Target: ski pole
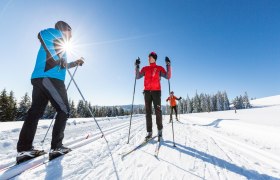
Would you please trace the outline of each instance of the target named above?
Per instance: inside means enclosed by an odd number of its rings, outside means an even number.
[[[89,104],[87,107],[90,113],[96,124],[102,135],[101,138],[103,137],[106,143],[108,150],[109,153],[112,161],[116,176],[117,179],[119,180],[119,177],[116,167],[112,153],[108,142],[103,131],[102,130],[95,117],[95,116],[89,106]],[[82,93],[75,80],[73,76],[68,68],[66,68],[67,71],[73,81],[73,82],[77,89],[84,102],[85,104],[86,102],[86,101]]]
[[[86,103],[86,101],[82,93],[75,80],[69,69],[67,67],[67,71],[71,78],[81,97],[83,98],[81,99],[85,102],[83,103]],[[87,106],[87,110],[88,109],[96,124],[102,135],[102,138],[103,136],[106,142],[107,143],[108,143],[107,139],[106,139],[104,134],[96,119],[95,120],[95,116],[89,106]]]
[[[134,86],[133,95],[132,102],[131,111],[130,120],[129,129],[128,140],[127,144],[129,144],[130,136],[131,127],[132,119],[134,104],[134,100],[135,94],[136,82],[137,78],[135,74]],[[140,58],[139,57],[136,59],[140,61]],[[139,68],[138,66],[137,68]]]
[[[57,115],[57,112],[56,112],[50,124],[44,137],[42,141],[41,142],[41,146],[45,145],[44,144],[44,142],[49,131],[51,126],[52,126],[53,122],[55,119]],[[71,78],[68,84],[66,91],[68,91],[69,88],[73,80],[72,78]],[[77,65],[73,74],[74,77],[76,73],[76,72],[78,68],[78,67]]]
[[[172,120],[172,132],[173,132],[173,147],[176,147],[176,145],[175,145],[175,140],[174,139],[176,139],[174,138],[174,126],[173,126],[173,120]],[[168,86],[169,86],[169,96],[171,91],[170,89],[170,79],[168,78]],[[169,67],[168,67],[168,64],[166,63],[166,68],[167,68],[167,71]],[[169,61],[169,58],[168,57],[166,57],[166,60],[167,60],[167,58],[168,58]],[[167,61],[166,61],[167,62]],[[171,114],[170,114],[171,115]]]
[[[133,113],[134,103],[135,92],[136,84],[136,75],[135,77],[134,86],[133,95],[132,102],[131,111],[130,120],[129,129],[128,140],[127,144],[129,144],[130,136],[131,126]]]

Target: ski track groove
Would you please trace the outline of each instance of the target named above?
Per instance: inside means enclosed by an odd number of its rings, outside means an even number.
[[[197,136],[193,134],[201,134],[201,132],[195,129],[191,128],[190,127],[190,131],[192,131],[192,139],[195,141],[191,144],[195,144],[196,145],[191,148],[198,150],[203,149],[204,152],[205,150],[205,153],[211,155],[209,154],[214,152],[210,152],[209,147],[209,140],[205,136],[202,140],[194,137],[204,137],[202,136]],[[213,165],[209,167],[208,163],[202,160],[198,160],[203,162],[203,179],[209,179],[206,177],[206,173],[207,171],[209,175],[212,179],[213,175],[213,171],[209,170],[211,169],[215,169],[214,172],[216,172],[216,176],[220,179],[221,179],[221,176],[220,171],[216,168],[217,162],[212,158],[210,159]],[[195,156],[197,160],[197,153],[195,153]],[[200,145],[199,147],[197,142],[201,142],[198,144]],[[199,164],[198,167],[199,169]]]
[[[200,150],[202,149],[206,151],[207,149],[207,143],[208,143],[206,139],[202,139],[202,140],[196,137],[201,137],[197,135],[200,133],[197,131],[196,131],[189,126],[189,131],[192,136],[191,137],[193,138],[189,138],[190,140],[190,145],[193,144],[193,146],[188,146],[196,150]],[[202,170],[203,178],[204,180],[207,179],[206,176],[206,172],[208,172],[210,176],[211,174],[211,173],[207,165],[207,163],[202,160],[201,160],[196,156],[198,156],[197,152],[194,152],[195,156],[196,167],[195,169],[196,171],[200,169],[201,168],[200,166],[204,167],[203,168]],[[186,126],[188,126],[187,124]]]
[[[243,167],[247,169],[248,168],[253,169],[251,170],[255,170],[261,173],[263,173],[262,170],[259,169],[252,165],[253,161],[249,161],[245,156],[240,154],[236,152],[230,151],[233,155],[238,157],[239,158],[234,158],[234,160],[232,162],[235,164],[239,164],[243,166]],[[265,180],[265,178],[264,178],[261,176],[262,177],[257,177],[262,179]],[[244,164],[246,164],[246,167],[243,165]],[[244,162],[245,160],[245,163]]]
[[[133,140],[136,135],[140,133],[143,128],[144,130],[144,128],[143,124],[141,124],[137,126],[134,131],[138,131],[134,134],[131,134],[131,136],[130,140]],[[97,160],[97,161],[101,161],[105,164],[110,163],[112,163],[111,160],[108,159],[112,158],[107,155],[104,155],[103,157]],[[120,145],[118,149],[111,149],[112,154],[115,155],[117,152],[118,151],[123,147],[121,146]],[[93,173],[90,171],[88,171],[88,173],[84,173],[82,179],[85,179]],[[106,173],[106,166],[103,166],[101,170],[97,169],[100,171],[96,172],[98,177],[99,173],[100,174],[99,172],[103,172],[105,171]],[[121,138],[120,137],[120,141],[125,138],[125,137]],[[110,171],[108,172],[112,174],[115,172],[110,172]],[[100,165],[95,165],[96,167]],[[116,147],[118,146],[113,146]]]
[[[198,133],[189,128],[187,124],[181,123],[180,124],[178,123],[180,126],[175,127],[178,128],[187,128],[188,130],[186,135],[185,136],[185,141],[181,141],[184,142],[185,147],[189,147],[195,149],[199,149],[200,146],[197,146],[198,144],[200,145],[200,140],[197,138],[193,138],[196,137],[195,133]],[[204,173],[202,173],[203,177],[200,177],[197,175],[196,174],[199,169],[201,169],[200,165],[205,162],[200,161],[197,156],[197,153],[194,153],[194,157],[191,157],[192,161],[193,161],[192,166],[193,167],[189,169],[190,171],[191,172],[195,174],[192,174],[198,176],[200,180],[201,179],[206,179]],[[192,133],[192,138],[187,138],[191,135]],[[189,156],[184,156],[187,158],[189,158]],[[205,169],[201,170],[204,171],[204,170]],[[188,162],[188,159],[187,160]],[[205,167],[205,164],[204,165]]]
[[[218,162],[213,158],[211,158],[215,165],[216,166],[214,166],[217,171],[218,172],[219,172],[220,179],[219,177],[220,180],[221,178],[221,174],[223,174],[223,178],[228,179],[228,175],[227,172],[224,172],[228,170],[227,169],[226,170],[225,165]],[[211,144],[214,145],[216,147],[218,147],[216,143],[211,136],[210,139],[213,143]],[[212,152],[213,154],[214,155],[218,157],[219,155],[219,153],[214,153],[214,151]],[[219,148],[218,149],[224,153],[224,151]],[[217,167],[218,164],[219,170]],[[220,158],[224,159],[221,157],[220,157]]]
[[[85,168],[83,167],[85,167],[85,163],[79,164],[79,168],[76,168],[77,171],[85,172],[84,173],[81,174],[83,175],[81,179],[85,179],[88,175],[89,173],[90,175],[91,171],[89,171],[93,166],[93,168],[97,168],[96,167],[101,165],[105,163],[101,160],[108,159],[112,158],[106,154],[108,153],[102,155],[99,153],[100,154],[96,156],[99,158],[96,158],[94,162],[93,162],[89,160],[88,160],[91,165],[91,167]],[[72,174],[68,174],[70,175],[65,175],[67,176],[63,178],[71,178]],[[95,141],[85,145],[86,146],[91,144],[95,142],[97,142]],[[141,124],[136,127],[137,128],[138,128],[143,125]],[[111,134],[110,135],[110,136],[114,134],[115,133],[117,133],[115,132]],[[105,148],[106,150],[106,147],[103,146],[103,150]],[[113,155],[112,149],[110,149]],[[132,127],[133,129],[133,126],[136,124],[133,124]],[[136,122],[137,124],[140,122]],[[84,159],[88,159],[87,157]],[[96,140],[98,141],[99,140],[101,139]],[[87,173],[86,173],[87,171],[89,172]],[[98,163],[95,163],[96,162]]]
[[[113,127],[111,128],[106,129],[104,132],[105,134],[107,131],[111,131],[117,128],[122,128],[127,127],[127,122],[121,122],[119,123]],[[73,141],[68,141],[63,144],[65,145],[72,145],[78,142],[79,141],[85,140],[85,136],[84,135],[77,137],[78,138],[71,140]],[[11,162],[6,163],[6,165],[1,165],[0,172],[14,165],[14,161],[9,161]],[[101,132],[97,132],[99,133],[88,133],[88,135],[92,135],[90,137],[96,136],[100,134],[101,136]],[[137,121],[134,123],[139,123],[139,120],[142,118],[138,118],[133,120],[133,121]],[[88,127],[88,124],[86,124],[86,127]],[[39,142],[35,143],[37,144],[41,143]],[[96,128],[95,130],[97,130]]]
[[[214,165],[209,167],[209,163],[208,163],[204,161],[203,161],[205,165],[206,168],[207,166],[207,170],[211,178],[211,174],[213,177],[213,171],[210,171],[210,169],[214,169],[214,171],[219,180],[221,180],[220,173],[219,169],[217,169],[216,163],[212,157],[211,156],[211,160],[210,158],[212,164]],[[206,144],[206,147],[202,148],[205,149],[205,153],[208,154],[210,154],[209,147],[209,142],[208,140],[204,138],[203,141],[205,142],[202,144]],[[206,177],[205,179],[207,179]]]
[[[19,174],[12,178],[15,178],[21,175],[22,173],[24,176],[24,173],[32,171],[35,169],[39,168],[43,166],[45,166],[45,167],[49,165],[49,164],[55,162],[53,161],[49,161],[45,162],[41,163],[43,164],[36,165],[36,166],[26,170],[26,171],[23,172]],[[123,123],[118,123],[115,128],[117,128],[121,128],[118,130],[126,128],[127,126],[126,127],[127,122],[121,122]],[[141,122],[140,120],[144,117],[138,117],[138,118],[133,120],[134,124],[131,125],[133,126],[139,123],[141,124],[139,126],[143,125],[139,122]],[[114,132],[107,135],[109,135],[119,132],[117,131],[113,131]],[[90,144],[95,142],[101,139],[98,139],[94,141],[89,143]],[[114,126],[113,128],[109,128],[109,131],[112,131],[114,129]],[[95,134],[97,135],[95,136],[100,135],[101,135],[101,132]],[[80,146],[82,147],[88,145],[87,143],[86,145]],[[80,148],[79,146],[78,150]],[[4,167],[3,169],[5,169]],[[106,133],[105,134],[106,136]]]
[[[219,147],[216,140],[207,133],[205,133],[210,139],[214,140],[214,142],[221,150],[225,155],[226,153],[227,158],[232,162],[232,164],[238,165],[244,167],[245,169],[252,170],[259,172],[259,174],[265,173],[259,168],[261,167],[256,167],[255,163],[254,165],[255,160],[250,160],[246,157],[244,156],[247,154],[251,157],[251,155],[247,153],[245,153],[244,152],[240,154],[239,149],[240,148],[231,146],[231,148],[226,144],[222,142],[219,142],[223,144],[224,149],[234,149],[234,152],[233,150],[229,150],[231,154],[238,157],[239,158],[233,158],[229,157],[229,153],[228,155],[220,146]],[[199,128],[198,128],[193,128],[199,132],[203,130]],[[258,178],[261,179],[267,179],[262,176],[259,176],[258,174]],[[246,178],[246,175],[241,176]],[[212,131],[208,129],[206,129],[209,131]],[[217,136],[218,140],[220,139]],[[215,133],[217,132],[212,132]],[[271,168],[270,166],[269,168]]]
[[[50,142],[51,138],[51,130],[48,137],[47,135],[45,142],[43,146],[41,146],[41,140],[45,135],[45,133],[36,134],[34,141],[34,146],[37,147],[44,147],[42,148],[46,150],[45,147],[46,142]],[[82,126],[78,128],[88,128],[92,127],[91,123],[94,123],[93,126],[95,123],[91,121],[86,121],[88,122],[82,122],[78,124]],[[14,147],[12,151],[8,151],[6,155],[4,156],[7,158],[3,160],[6,160],[9,158],[11,158],[15,157],[16,153],[16,151],[14,151]],[[6,163],[2,165],[0,165],[0,171],[1,171],[9,166],[13,165],[14,163],[14,161],[6,161]],[[12,138],[15,142],[16,140],[17,142],[18,138],[19,131],[15,132],[11,131],[4,131],[5,134],[5,132],[10,133],[12,133],[13,136],[17,136],[13,138]],[[67,127],[65,134],[67,134],[67,136],[69,136],[73,134],[72,129],[76,127],[75,126],[71,126],[70,131]],[[118,122],[116,126],[117,126],[124,123],[120,121],[121,122]],[[47,128],[38,127],[38,129],[45,129]],[[69,141],[65,143],[67,144],[72,142],[70,141]],[[77,138],[73,140],[74,142]],[[141,118],[139,117],[138,117],[139,119]],[[100,121],[103,122],[103,121],[104,120]],[[96,129],[97,128],[93,129],[96,130]],[[3,134],[3,133],[4,132],[0,133]],[[82,137],[84,136],[79,136]],[[67,126],[69,126],[68,124]],[[108,125],[107,126],[108,128]]]
[[[108,159],[112,158],[111,157],[107,155],[109,154],[104,154],[103,156],[101,155],[100,154],[99,159],[95,159],[95,161],[100,162],[104,163],[102,164],[109,163],[111,163],[111,160],[108,162]],[[89,171],[87,173],[83,173],[83,178],[80,179],[85,179],[93,172]],[[139,128],[139,126],[142,130],[143,128],[143,124],[138,125],[135,129],[135,130]],[[101,164],[96,163],[98,164],[93,165],[94,168],[99,166]],[[112,151],[114,151],[114,149],[110,149],[113,155],[116,154]],[[132,134],[131,139],[133,139],[135,135],[133,136]],[[93,164],[95,163],[91,161],[92,165]],[[104,170],[105,167],[106,170],[106,168],[105,166],[102,170]],[[86,169],[90,169],[92,168],[88,168]],[[84,165],[81,166],[84,167]],[[112,173],[114,173],[113,171]],[[104,159],[104,162],[103,161]]]

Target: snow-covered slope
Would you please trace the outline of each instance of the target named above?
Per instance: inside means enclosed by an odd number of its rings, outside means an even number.
[[[259,107],[266,106],[280,105],[280,95],[277,96],[273,96],[264,98],[257,99],[252,101],[251,104],[256,107],[261,106]]]
[[[109,155],[108,147],[98,131],[92,119],[74,119],[70,120],[66,129],[65,142],[75,150],[62,157],[30,169],[15,177],[15,179],[128,179],[204,179],[280,179],[280,102],[280,95],[251,101],[255,108],[244,110],[238,110],[236,114],[232,111],[179,115],[182,123],[174,122],[176,147],[173,147],[172,125],[168,123],[170,117],[164,116],[164,130],[163,134],[164,140],[160,149],[158,159],[154,155],[157,141],[153,141],[122,159],[121,155],[142,142],[145,135],[145,116],[133,117],[130,145],[127,140],[129,117],[99,119],[100,124],[104,131],[113,156]],[[0,169],[14,160],[16,144],[19,132],[18,127],[14,128],[2,127],[0,134],[0,160],[1,158]],[[46,121],[41,121],[35,141],[35,146],[40,147],[40,141],[47,128]],[[0,170],[0,179],[4,178],[12,169]],[[48,149],[50,137],[49,135],[44,148]],[[154,123],[154,131],[156,134],[156,127]]]

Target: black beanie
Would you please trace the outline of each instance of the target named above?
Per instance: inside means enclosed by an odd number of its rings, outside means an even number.
[[[150,56],[153,57],[156,61],[157,59],[157,54],[155,52],[151,52],[149,55],[150,58]]]
[[[55,28],[61,31],[71,31],[72,30],[70,26],[70,25],[63,21],[59,21],[55,24]]]

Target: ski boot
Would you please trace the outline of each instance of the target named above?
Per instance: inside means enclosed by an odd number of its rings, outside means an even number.
[[[152,132],[147,132],[147,136],[145,137],[145,141],[147,141],[152,138]]]
[[[49,159],[50,161],[58,157],[66,154],[72,151],[71,149],[63,146],[59,148],[51,149],[51,150],[49,154]]]
[[[16,163],[19,164],[23,162],[27,161],[42,155],[46,154],[47,153],[43,150],[37,150],[33,148],[32,149],[28,151],[24,151],[18,152],[16,159]]]

